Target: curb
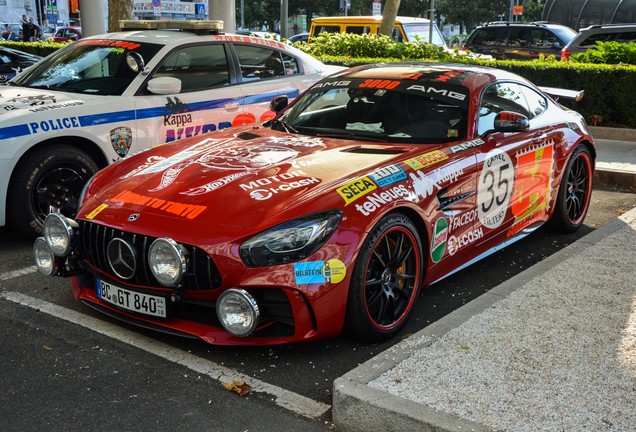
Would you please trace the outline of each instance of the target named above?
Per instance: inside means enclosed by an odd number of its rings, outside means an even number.
[[[636,220],[636,207],[626,213],[564,248],[537,264],[529,268],[406,339],[335,380],[333,390],[333,423],[340,431],[351,432],[375,432],[412,430],[437,432],[478,431],[493,431],[489,427],[463,419],[453,414],[439,411],[424,405],[369,387],[369,383],[392,369],[419,350],[431,344],[451,330],[461,325],[473,316],[482,312],[497,302],[523,286],[535,277],[542,274],[568,259],[593,246],[601,240],[625,227],[626,221]]]
[[[588,129],[591,135],[596,139],[620,140],[621,141],[636,141],[636,129],[622,128],[601,127],[597,126],[588,126]]]

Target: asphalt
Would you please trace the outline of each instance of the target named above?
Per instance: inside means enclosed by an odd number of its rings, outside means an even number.
[[[636,212],[635,208],[563,249],[335,380],[333,392],[333,422],[338,431],[511,431],[636,431],[636,236]],[[636,193],[636,130],[601,128],[590,128],[597,145],[597,161],[594,183]],[[524,323],[522,315],[529,315],[531,324]],[[538,297],[537,306],[528,310]]]

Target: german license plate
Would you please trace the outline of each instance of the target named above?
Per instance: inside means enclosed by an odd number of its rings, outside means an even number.
[[[115,285],[100,279],[96,277],[96,282],[97,296],[104,301],[111,304],[127,310],[136,312],[141,314],[165,318],[166,316],[166,301],[164,297],[150,295],[129,290]]]

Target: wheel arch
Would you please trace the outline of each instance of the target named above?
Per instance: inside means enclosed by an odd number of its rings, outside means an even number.
[[[65,144],[76,148],[85,152],[93,159],[100,169],[104,168],[110,163],[99,145],[93,141],[87,138],[78,136],[63,136],[61,137],[53,137],[42,141],[32,146],[24,153],[20,157],[15,166],[19,166],[24,159],[30,154],[48,145],[54,144]]]

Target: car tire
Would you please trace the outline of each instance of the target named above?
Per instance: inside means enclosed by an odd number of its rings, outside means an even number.
[[[591,199],[593,176],[593,162],[589,151],[585,145],[581,144],[573,152],[565,168],[559,189],[553,215],[549,223],[550,228],[558,232],[569,233],[576,231],[582,224],[587,214]]]
[[[38,148],[25,156],[15,168],[9,188],[7,200],[7,214],[8,224],[25,237],[32,238],[42,234],[44,220],[50,212],[57,211],[68,217],[75,217],[79,202],[79,196],[85,183],[98,171],[99,167],[87,153],[72,146],[60,144],[53,144]]]
[[[406,323],[411,313],[422,282],[423,265],[421,253],[421,242],[416,228],[411,220],[401,213],[392,213],[383,217],[370,232],[362,245],[355,264],[348,296],[346,320],[346,331],[357,339],[372,342],[379,342],[395,336]]]

